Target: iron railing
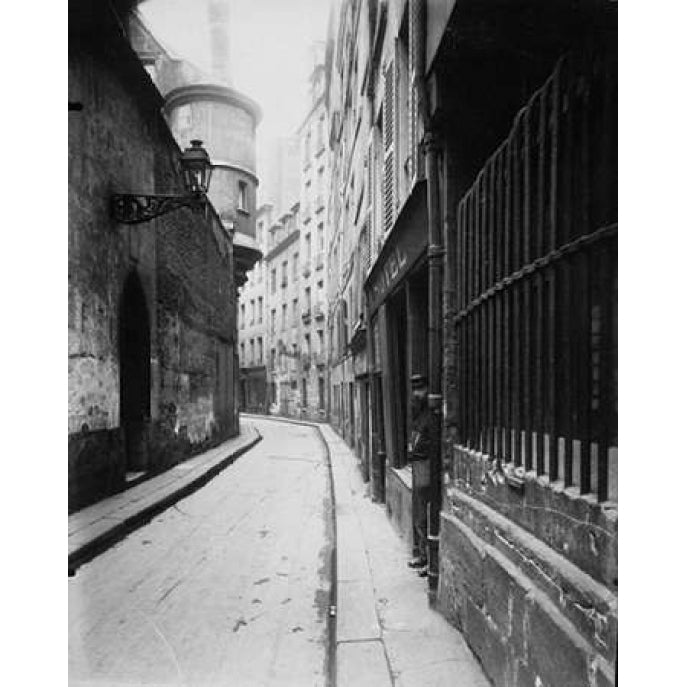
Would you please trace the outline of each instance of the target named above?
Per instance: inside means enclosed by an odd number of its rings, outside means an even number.
[[[549,78],[517,115],[510,134],[481,169],[474,183],[458,204],[458,311],[453,314],[457,335],[460,414],[459,443],[465,448],[480,451],[504,466],[524,469],[579,488],[580,494],[595,493],[599,501],[616,498],[617,432],[617,60],[611,52],[591,50],[562,58]]]

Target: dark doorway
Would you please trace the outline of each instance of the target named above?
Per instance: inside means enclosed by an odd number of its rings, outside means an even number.
[[[127,472],[148,470],[147,432],[150,415],[150,320],[144,292],[138,275],[132,271],[125,281],[120,304],[119,329],[120,391],[120,423],[124,433]]]
[[[318,379],[318,406],[319,410],[323,412],[325,409],[325,380],[321,375]]]

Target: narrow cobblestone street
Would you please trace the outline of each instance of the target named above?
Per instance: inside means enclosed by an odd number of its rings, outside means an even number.
[[[330,602],[331,524],[330,485],[326,454],[314,428],[258,421],[264,440],[197,492],[184,499],[102,555],[82,566],[69,582],[69,652],[70,684],[203,685],[322,685],[327,682],[328,610]]]
[[[69,685],[83,687],[618,687],[618,315],[618,3],[611,0],[512,3],[411,0],[70,0],[68,12],[68,535]],[[11,598],[33,602],[23,633],[35,647],[54,642],[39,640],[45,605],[9,586]],[[20,440],[55,437],[38,419],[40,403],[12,399],[12,405],[32,420]],[[9,359],[28,388],[26,361],[44,359],[21,350]],[[22,478],[6,482],[19,494],[28,462],[26,445],[8,463],[21,466]],[[60,482],[43,475],[46,458],[32,472],[52,492]],[[50,670],[52,663],[32,656],[26,665]],[[36,496],[14,516],[21,526]]]

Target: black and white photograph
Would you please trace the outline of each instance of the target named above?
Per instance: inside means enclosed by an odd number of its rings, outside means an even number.
[[[58,485],[68,503],[68,554],[65,652],[70,687],[618,687],[618,3],[611,0],[68,0],[67,224],[68,336],[68,448]]]

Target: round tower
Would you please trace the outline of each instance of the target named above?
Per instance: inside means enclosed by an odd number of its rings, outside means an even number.
[[[245,275],[261,256],[255,238],[256,195],[258,183],[256,172],[256,129],[261,117],[261,109],[255,101],[231,86],[229,14],[229,0],[210,0],[207,6],[212,75],[202,82],[195,79],[191,82],[183,81],[165,95],[165,115],[176,140],[182,148],[192,139],[200,139],[210,155],[213,165],[213,174],[209,192],[209,198],[226,227],[234,233],[234,254],[238,285],[245,281]]]

